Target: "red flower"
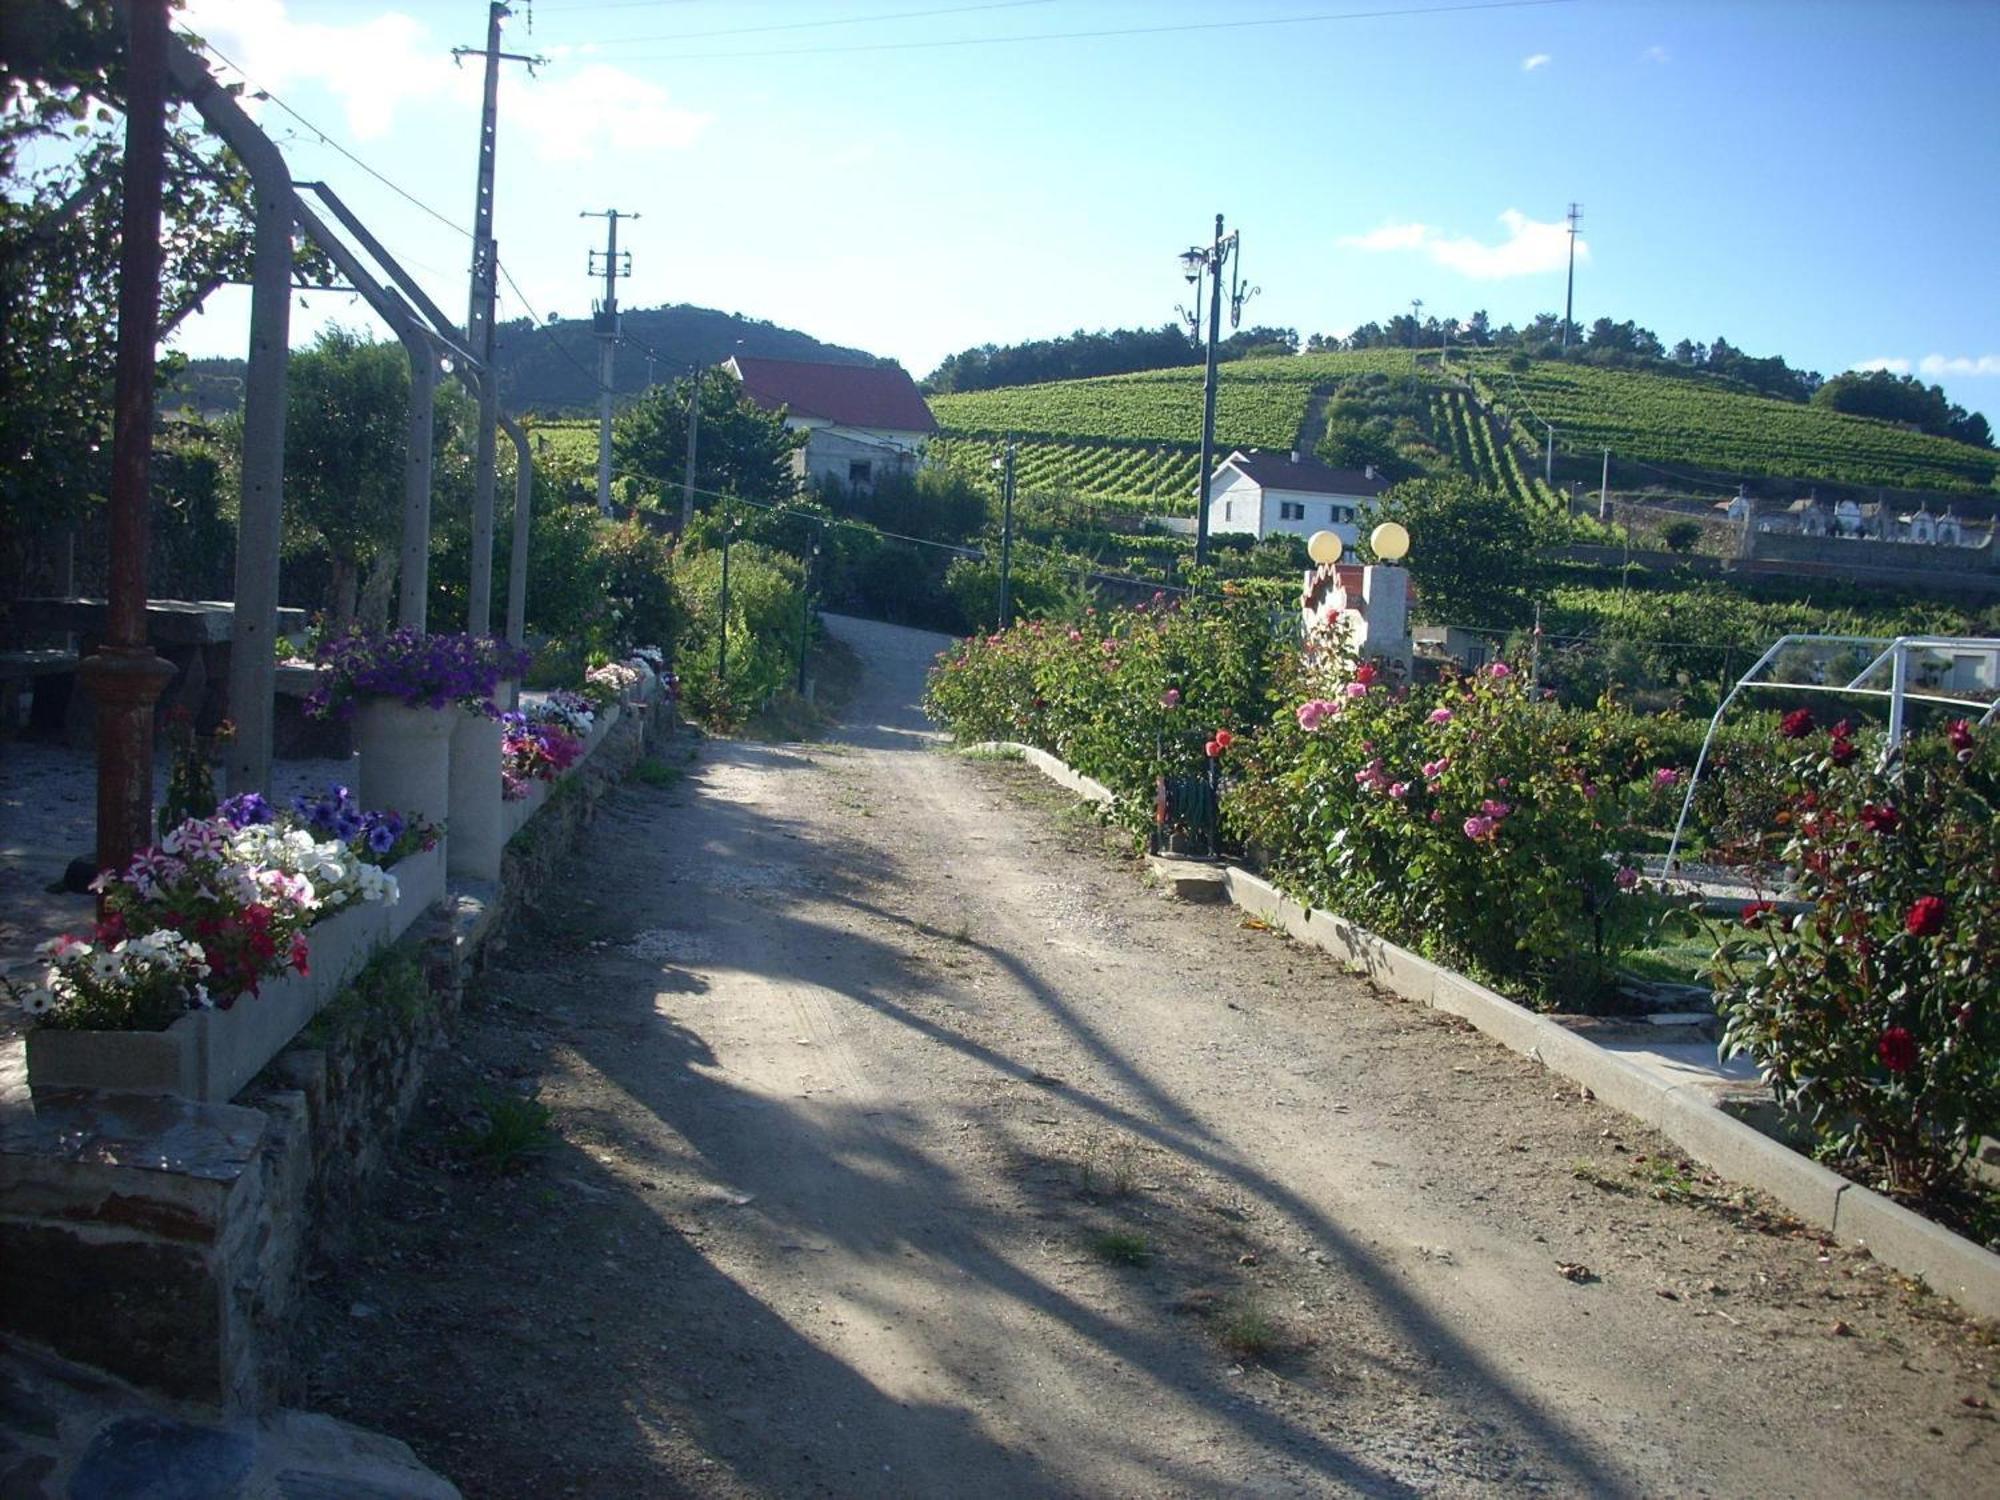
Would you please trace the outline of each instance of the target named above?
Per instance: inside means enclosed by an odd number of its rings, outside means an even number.
[[[1233,734],[1227,729],[1218,729],[1214,736],[1215,743],[1222,749],[1227,749],[1233,744],[1234,738]]]
[[[1907,1029],[1899,1026],[1892,1026],[1883,1031],[1878,1040],[1877,1050],[1880,1060],[1893,1074],[1904,1074],[1916,1065],[1918,1058],[1915,1039]]]
[[[1205,744],[1205,754],[1212,759],[1218,757],[1222,752],[1223,747],[1216,740],[1212,739]]]
[[[1906,931],[1913,936],[1925,937],[1935,935],[1943,929],[1948,909],[1946,899],[1933,895],[1927,895],[1919,898],[1910,908],[1905,921]]]
[[[1863,806],[1859,820],[1872,831],[1881,834],[1893,833],[1900,824],[1900,815],[1893,806],[1868,803]]]
[[[1851,740],[1844,738],[1834,738],[1830,748],[1830,757],[1837,766],[1846,766],[1854,760],[1858,753]]]
[[[1372,684],[1378,677],[1378,669],[1371,663],[1362,663],[1355,669],[1354,680],[1365,685]]]
[[[291,966],[301,975],[309,974],[308,960],[309,948],[304,936],[295,936],[292,943],[290,955]]]
[[[1766,914],[1775,910],[1774,903],[1767,901],[1757,901],[1743,905],[1740,914],[1740,921],[1746,927],[1760,930],[1763,925],[1763,919]]]
[[[1852,720],[1847,718],[1843,718],[1834,724],[1829,732],[1836,739],[1847,739],[1852,737],[1855,726]]]
[[[1804,708],[1799,708],[1785,715],[1781,722],[1780,731],[1785,738],[1792,739],[1803,738],[1814,730],[1815,722],[1810,711]]]

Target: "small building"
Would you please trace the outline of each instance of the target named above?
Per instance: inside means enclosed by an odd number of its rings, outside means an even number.
[[[869,491],[889,473],[913,473],[921,460],[927,440],[938,431],[936,420],[907,372],[897,365],[833,364],[736,355],[723,367],[742,383],[746,395],[762,409],[783,412],[787,429],[805,433],[806,443],[794,456],[794,472],[807,483],[835,482],[850,490]]]
[[[1259,539],[1275,533],[1308,537],[1321,530],[1333,531],[1351,549],[1388,484],[1370,467],[1362,471],[1337,469],[1294,451],[1288,455],[1237,449],[1221,462],[1212,475],[1208,513],[1210,534],[1247,533]]]

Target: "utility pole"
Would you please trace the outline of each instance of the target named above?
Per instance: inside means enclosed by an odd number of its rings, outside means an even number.
[[[1603,466],[1600,489],[1600,503],[1598,519],[1602,522],[1608,519],[1608,474],[1610,451],[1608,446],[1603,449]]]
[[[1003,526],[999,586],[999,608],[995,629],[1005,631],[1011,622],[1011,552],[1013,507],[1015,488],[1016,445],[1010,440],[1004,447],[1002,457],[994,461],[993,467],[1002,471]]]
[[[1553,426],[1545,422],[1547,432],[1545,454],[1545,482],[1552,485],[1553,481],[1552,469],[1553,463]]]
[[[680,527],[680,533],[683,537],[691,525],[693,517],[702,367],[697,361],[691,367],[687,440]]]
[[[1421,329],[1420,313],[1424,302],[1420,297],[1411,299],[1412,315],[1412,367],[1413,371],[1418,367]]]
[[[500,48],[502,22],[512,13],[501,0],[491,0],[485,48],[452,48],[455,59],[482,54],[485,60],[482,118],[475,201],[473,258],[467,324],[467,345],[482,363],[479,375],[479,418],[476,445],[475,491],[471,532],[467,631],[476,636],[490,633],[498,400],[497,375],[493,367],[495,305],[497,296],[498,258],[493,223],[499,65],[503,60],[522,62],[531,70],[547,60],[538,56],[503,52]]]
[[[811,595],[814,566],[820,554],[820,542],[816,530],[809,545],[802,556],[803,570],[800,629],[798,651],[797,694],[802,700],[807,694],[807,673],[811,612]]]
[[[600,212],[583,211],[578,217],[599,217],[607,219],[607,247],[603,254],[604,295],[593,316],[593,331],[599,342],[598,402],[600,425],[598,450],[597,501],[601,515],[610,515],[612,397],[615,377],[615,350],[620,330],[616,293],[617,278],[631,275],[629,251],[621,255],[616,245],[619,218],[638,219],[641,215],[612,209]],[[597,275],[597,251],[590,251],[589,274]]]
[[[730,572],[731,548],[735,526],[735,518],[725,505],[723,524],[723,550],[720,589],[720,619],[718,676],[725,706],[727,703],[727,668],[730,613]]]
[[[1581,210],[1579,204],[1572,202],[1569,206],[1567,217],[1569,243],[1568,252],[1568,269],[1565,314],[1562,333],[1562,349],[1568,350],[1573,322],[1573,297],[1575,249]]]
[[[1205,274],[1211,283],[1206,349],[1202,437],[1199,462],[1196,567],[1206,566],[1209,526],[1209,506],[1212,478],[1222,273],[1226,266],[1230,268],[1231,329],[1239,327],[1242,306],[1261,289],[1243,286],[1240,276],[1240,236],[1236,230],[1224,235],[1224,215],[1216,213],[1214,239],[1208,247],[1194,246],[1179,256],[1187,284],[1196,288],[1194,313],[1182,310],[1194,336],[1200,338],[1199,292],[1201,279]]]

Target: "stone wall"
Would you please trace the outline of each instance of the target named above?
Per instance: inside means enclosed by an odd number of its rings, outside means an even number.
[[[673,725],[670,705],[630,709],[508,847],[500,887],[454,892],[317,1020],[232,1103],[206,1104],[170,1096],[118,1096],[79,1091],[29,1093],[21,1083],[0,1089],[0,1326],[161,1393],[233,1412],[263,1411],[284,1398],[291,1383],[290,1348],[307,1262],[351,1223],[421,1092],[427,1057],[449,1032],[486,941],[584,834],[602,798]]]

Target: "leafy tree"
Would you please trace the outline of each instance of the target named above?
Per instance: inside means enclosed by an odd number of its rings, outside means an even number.
[[[781,414],[765,411],[748,398],[737,381],[712,374],[702,380],[695,483],[697,508],[707,509],[711,495],[725,493],[764,503],[780,503],[798,494],[792,455],[804,445],[804,436],[787,431]],[[685,471],[690,381],[656,386],[613,424],[613,462],[619,471],[657,487],[664,496],[672,497],[664,507],[674,511]]]
[[[292,356],[288,373],[285,449],[286,542],[289,550],[322,549],[332,570],[329,605],[338,624],[354,619],[361,570],[372,569],[370,597],[387,601],[385,574],[393,578],[402,509],[410,386],[406,356],[398,344],[368,342],[352,331],[333,327],[323,332],[311,347]]]
[[[1672,552],[1683,555],[1690,554],[1701,539],[1702,529],[1700,523],[1690,518],[1682,518],[1668,523],[1660,529],[1660,537],[1665,546]]]
[[[1925,386],[1918,378],[1882,370],[1844,372],[1823,383],[1812,395],[1812,403],[1835,411],[1913,425],[1925,432],[1992,448],[1992,431],[1985,417],[1952,403],[1940,385]]]
[[[0,113],[0,524],[25,530],[72,522],[103,496],[108,484],[123,137],[123,27],[111,0],[6,0],[5,14],[7,106]],[[241,168],[182,107],[171,107],[163,192],[161,338],[225,281],[247,279],[250,261],[249,189]],[[300,271],[317,280],[324,262],[309,254]]]
[[[1535,566],[1535,542],[1530,522],[1521,507],[1500,492],[1479,487],[1461,476],[1412,479],[1394,486],[1382,496],[1382,514],[1403,524],[1412,538],[1407,564],[1416,587],[1418,612],[1431,622],[1487,627],[1521,624],[1530,614],[1528,585]]]

